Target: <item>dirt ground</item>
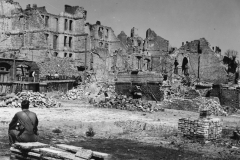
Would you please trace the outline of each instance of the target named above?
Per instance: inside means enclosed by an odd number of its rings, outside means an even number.
[[[179,118],[189,117],[194,118],[198,118],[198,113],[176,110],[165,109],[165,111],[150,113],[128,111],[112,109],[96,108],[81,101],[62,101],[62,106],[59,108],[30,108],[31,111],[37,113],[39,121],[39,141],[47,143],[64,143],[79,146],[97,151],[109,153],[114,155],[114,159],[125,160],[129,159],[134,160],[141,160],[180,159],[237,159],[240,157],[239,146],[236,142],[229,140],[233,130],[239,125],[240,115],[221,117],[224,123],[223,138],[218,141],[206,143],[200,143],[177,136],[177,123]],[[20,108],[0,108],[0,156],[9,156],[9,149],[7,133],[8,125],[10,121],[16,112],[20,111]],[[92,129],[94,133],[94,136],[89,136],[85,133]]]

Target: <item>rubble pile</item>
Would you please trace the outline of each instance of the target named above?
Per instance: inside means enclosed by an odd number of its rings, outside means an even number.
[[[77,87],[70,90],[65,94],[61,96],[62,99],[67,100],[81,100],[85,98],[88,98],[91,103],[96,102],[96,101],[99,102],[98,100],[100,99],[102,100],[106,98],[104,97],[111,97],[116,95],[115,90],[115,86],[113,85],[101,82],[95,82],[91,83],[88,83],[84,85],[82,84]]]
[[[115,91],[115,86],[104,82],[97,82],[99,83],[93,82],[95,83],[89,83],[85,85],[81,85],[74,89],[70,90],[65,94],[61,97],[61,99],[68,100],[81,100],[85,98],[87,98],[89,103],[94,105],[95,107],[104,108],[113,108],[117,109],[135,111],[152,112],[157,111],[157,105],[153,103],[144,102],[140,100],[136,99],[133,99],[124,95],[118,95]]]
[[[61,104],[57,102],[52,98],[49,98],[45,95],[47,94],[43,94],[36,92],[31,92],[27,91],[29,92],[20,92],[15,95],[16,94],[5,95],[7,96],[2,96],[0,99],[0,107],[14,107],[16,108],[21,107],[21,102],[26,99],[30,101],[30,107],[46,108],[59,107],[60,107]]]
[[[65,100],[77,100],[77,99],[79,100],[83,98],[84,94],[84,86],[82,85],[77,86],[79,87],[70,90],[65,93],[67,94],[62,95],[62,96],[61,98]]]
[[[142,100],[134,99],[130,98],[125,95],[117,95],[116,97],[108,98],[107,97],[105,101],[102,101],[97,104],[95,104],[96,107],[103,108],[112,108],[124,110],[134,111],[151,112],[158,111],[157,105],[155,104],[150,103],[141,101]]]
[[[213,98],[198,97],[197,99],[200,103],[199,108],[199,112],[205,110],[209,110],[210,112],[210,114],[218,116],[226,116],[228,115],[226,111],[224,109],[220,104],[219,99],[215,97]]]
[[[208,98],[199,96],[199,97],[192,99],[186,99],[181,97],[179,98],[174,98],[166,100],[164,100],[165,108],[181,110],[185,110],[190,111],[199,112],[203,110],[210,110],[210,112],[212,115],[219,116],[226,116],[228,115],[226,111],[225,112],[224,107],[221,106],[219,101],[218,98],[214,97],[215,98]]]

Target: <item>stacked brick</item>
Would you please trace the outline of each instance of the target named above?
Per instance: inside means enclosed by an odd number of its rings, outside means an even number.
[[[206,117],[200,116],[200,118],[198,119],[193,119],[185,118],[179,119],[178,126],[178,131],[179,135],[192,139],[203,140],[203,141],[210,140],[216,140],[220,138],[221,138],[222,132],[222,125],[223,125],[222,121],[218,118],[206,118],[207,116]]]
[[[212,118],[208,119],[201,119],[197,120],[181,119],[179,121],[179,132],[185,136],[191,138],[196,138],[206,140],[215,140],[221,138],[222,129],[222,125],[219,119],[215,119]]]

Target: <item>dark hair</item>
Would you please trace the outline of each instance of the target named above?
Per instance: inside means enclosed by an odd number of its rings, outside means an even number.
[[[29,103],[31,103],[27,100],[23,100],[21,104],[21,108],[24,109],[29,109]]]

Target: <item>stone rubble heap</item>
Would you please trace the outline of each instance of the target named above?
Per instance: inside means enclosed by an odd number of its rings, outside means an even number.
[[[21,102],[26,99],[30,101],[30,107],[46,108],[59,107],[62,105],[52,98],[47,97],[46,94],[42,94],[38,92],[32,92],[26,91],[28,92],[20,92],[15,95],[16,94],[5,95],[7,96],[2,96],[0,99],[0,107],[14,107],[16,108],[21,107]]]
[[[200,104],[199,107],[199,112],[207,110],[211,112],[210,113],[211,115],[220,116],[225,116],[229,115],[227,113],[222,106],[221,106],[218,98],[209,99],[204,97],[199,97],[197,98]]]
[[[101,82],[103,83],[90,83],[85,85],[81,85],[74,89],[70,90],[65,94],[61,96],[61,99],[68,100],[81,100],[85,98],[88,99],[88,102],[96,107],[103,108],[114,108],[124,110],[136,111],[149,112],[153,112],[158,110],[157,107],[156,103],[143,102],[143,101],[137,99],[133,99],[124,95],[118,95],[115,91],[115,86],[110,84],[105,83]]]
[[[137,99],[133,99],[124,95],[117,95],[116,97],[112,97],[108,98],[104,101],[102,101],[97,104],[95,104],[96,107],[105,108],[112,108],[124,110],[134,111],[151,112],[158,111],[157,105],[153,103],[145,102],[142,101]]]
[[[215,100],[218,98],[211,99],[213,98],[200,97],[198,97],[193,99],[189,99],[177,98],[171,99],[171,101],[164,101],[166,108],[173,109],[190,111],[199,112],[203,110],[209,110],[212,115],[219,116],[226,116],[228,115],[226,111],[224,109],[220,104],[218,100]]]
[[[83,85],[79,85],[78,87],[70,90],[65,93],[67,94],[62,95],[62,96],[61,98],[65,100],[81,100],[83,97],[84,93],[84,89]]]

